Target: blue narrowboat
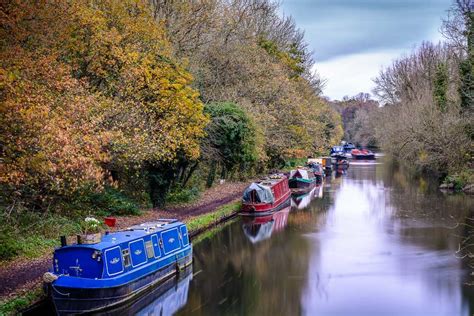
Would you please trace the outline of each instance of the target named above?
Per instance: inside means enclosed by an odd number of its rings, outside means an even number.
[[[165,219],[155,222],[151,222],[131,227],[125,230],[104,234],[99,243],[64,245],[56,249],[54,253],[52,270],[44,275],[45,285],[52,300],[58,314],[76,314],[97,312],[108,310],[129,302],[135,298],[143,295],[156,286],[173,276],[192,263],[192,246],[189,240],[187,228],[184,223],[171,219]]]

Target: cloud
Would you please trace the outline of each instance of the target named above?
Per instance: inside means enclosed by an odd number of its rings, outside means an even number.
[[[305,30],[306,38],[314,50],[316,59],[323,61],[343,55],[383,49],[392,49],[409,46],[413,43],[425,39],[438,29],[441,23],[441,18],[449,7],[451,0],[315,0],[285,0],[283,4],[283,12],[294,17],[298,26]]]
[[[401,50],[389,50],[384,51],[354,54],[340,57],[319,63],[316,63],[315,70],[319,73],[321,77],[327,80],[326,86],[324,90],[324,95],[328,96],[332,99],[342,99],[344,95],[353,96],[360,92],[369,92],[375,87],[372,79],[377,76],[382,66],[388,66],[392,61],[400,56],[405,51]]]
[[[282,4],[282,14],[292,15],[298,26],[305,31],[305,37],[314,53],[317,63],[316,68],[321,75],[329,81],[323,93],[332,98],[340,98],[345,95],[351,95],[361,92],[370,92],[373,87],[372,79],[377,75],[382,65],[388,66],[391,61],[403,53],[408,53],[423,41],[437,41],[441,39],[439,32],[442,18],[451,5],[452,0],[284,0]]]

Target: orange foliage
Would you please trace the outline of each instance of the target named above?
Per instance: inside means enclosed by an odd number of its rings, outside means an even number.
[[[190,87],[192,78],[182,67],[172,61],[171,50],[162,27],[155,22],[144,1],[40,1],[12,0],[0,4],[0,126],[0,184],[10,201],[27,201],[41,209],[56,199],[71,196],[83,188],[100,188],[107,177],[103,166],[112,161],[139,166],[144,162],[152,163],[174,159],[178,150],[193,158],[199,157],[199,139],[204,135],[203,129],[207,121],[197,92]]]

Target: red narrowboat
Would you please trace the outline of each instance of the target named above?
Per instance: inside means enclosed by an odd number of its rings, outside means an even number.
[[[353,149],[351,152],[351,154],[354,159],[363,160],[373,160],[375,159],[375,155],[372,151],[365,149],[360,149],[362,150],[357,149]]]
[[[286,206],[290,205],[290,201],[291,191],[290,191],[287,177],[283,175],[273,175],[266,179],[253,183],[244,191],[242,203],[242,215],[263,215],[280,210]]]

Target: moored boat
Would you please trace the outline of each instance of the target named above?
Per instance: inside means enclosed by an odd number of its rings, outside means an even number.
[[[279,210],[290,204],[290,200],[291,192],[288,183],[288,178],[283,175],[273,175],[261,181],[252,183],[249,187],[247,187],[243,194],[241,215],[265,215]]]
[[[293,194],[294,193],[303,193],[311,191],[317,183],[317,179],[315,175],[311,169],[303,168],[299,168],[294,170],[291,170],[289,178],[289,186]]]
[[[344,157],[345,157],[345,151],[343,146],[333,146],[330,151],[330,156],[333,157],[339,156]]]
[[[372,151],[365,149],[353,149],[351,152],[351,154],[354,159],[363,160],[373,160],[375,159],[375,155]]]
[[[357,148],[356,147],[353,143],[348,142],[350,143],[347,143],[343,144],[343,148],[346,153],[351,153],[352,150]]]
[[[58,314],[76,314],[100,312],[115,308],[145,294],[192,263],[192,246],[189,241],[187,229],[184,223],[171,219],[165,219],[155,222],[146,223],[131,227],[127,230],[107,233],[97,243],[64,245],[54,251],[52,270],[44,275],[45,284]]]
[[[307,165],[313,173],[315,176],[318,184],[321,184],[325,174],[323,167],[318,163],[314,162],[308,162]]]
[[[330,172],[332,169],[332,158],[330,157],[321,157],[317,158],[308,158],[307,163],[307,165],[312,164],[319,164],[322,168],[324,172]]]

